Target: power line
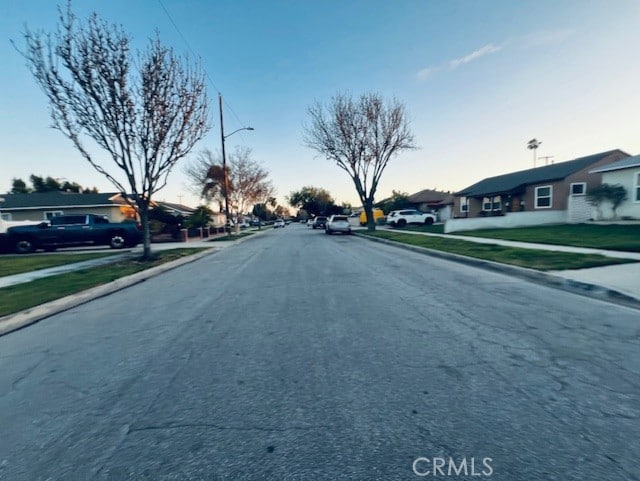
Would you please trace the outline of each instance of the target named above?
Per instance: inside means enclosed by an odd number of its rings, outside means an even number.
[[[182,33],[180,29],[165,6],[162,0],[157,0],[171,23],[187,47],[187,48],[192,55],[197,58],[200,58],[200,56],[196,54],[190,45],[186,38]],[[237,121],[239,125],[246,125],[241,121],[239,117],[232,108],[228,104],[228,102],[225,98],[225,105],[232,115]],[[221,92],[209,74],[206,68],[205,69],[203,65],[203,69],[206,77],[217,92],[220,94]]]

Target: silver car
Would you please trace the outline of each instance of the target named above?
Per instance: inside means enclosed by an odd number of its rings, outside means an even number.
[[[351,234],[351,226],[349,222],[348,216],[344,215],[332,215],[327,221],[325,225],[325,234],[332,234],[335,232],[339,232],[347,234]]]

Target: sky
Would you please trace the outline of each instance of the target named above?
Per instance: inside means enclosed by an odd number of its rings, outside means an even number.
[[[418,149],[394,156],[384,173],[375,198],[380,201],[394,190],[412,193],[428,188],[454,192],[487,177],[534,167],[533,152],[526,147],[529,139],[539,139],[538,164],[562,161],[618,148],[632,155],[640,153],[640,63],[637,56],[640,49],[640,3],[636,0],[395,0],[133,0],[73,0],[72,9],[82,19],[94,12],[108,22],[122,25],[140,50],[157,31],[162,42],[180,54],[197,57],[206,72],[211,103],[211,130],[171,172],[167,186],[155,195],[155,199],[195,206],[201,201],[190,193],[189,181],[182,169],[204,149],[220,150],[219,93],[224,99],[224,133],[251,125],[255,131],[240,131],[226,139],[227,153],[237,146],[252,148],[252,158],[268,169],[282,204],[289,193],[309,185],[327,189],[337,202],[359,203],[353,183],[345,172],[304,145],[303,128],[309,121],[307,110],[315,101],[326,103],[337,93],[359,94],[373,92],[404,103]],[[17,49],[24,46],[25,25],[32,30],[55,31],[58,1],[52,0],[0,0],[0,193],[10,190],[13,177],[28,181],[30,174],[63,178],[107,193],[116,189],[87,163],[60,132],[50,128],[48,104]],[[93,152],[109,172],[119,170],[98,150]]]

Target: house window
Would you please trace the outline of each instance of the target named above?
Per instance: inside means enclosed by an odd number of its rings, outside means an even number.
[[[50,220],[54,217],[63,215],[64,214],[63,211],[45,211],[44,214],[44,219],[46,220]]]
[[[640,202],[640,172],[635,173],[635,183],[634,190],[635,194],[634,199],[635,202]]]
[[[535,209],[542,208],[552,208],[552,186],[542,186],[535,188]]]
[[[468,212],[468,199],[465,197],[461,197],[460,200],[460,212],[464,213]]]
[[[499,211],[502,209],[501,204],[501,200],[497,200],[501,198],[499,197],[495,197],[491,198],[485,198],[483,199],[483,203],[482,210],[485,211]]]
[[[586,193],[586,183],[584,182],[581,182],[577,183],[571,183],[570,186],[570,194],[573,196],[578,196],[585,195]]]
[[[0,219],[4,221],[11,221],[12,219],[12,214],[10,213],[0,213]]]

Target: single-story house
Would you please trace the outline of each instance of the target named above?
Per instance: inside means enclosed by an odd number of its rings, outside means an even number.
[[[475,217],[501,215],[510,212],[535,211],[567,211],[570,196],[585,196],[589,189],[601,184],[602,174],[590,172],[597,168],[631,156],[617,149],[571,160],[488,178],[487,178],[454,194],[455,217]]]
[[[621,185],[627,191],[627,199],[617,209],[616,213],[619,218],[640,219],[640,155],[625,158],[590,171],[591,174],[600,174],[602,177],[602,183],[613,185]],[[602,214],[604,218],[612,217],[614,212],[607,212]]]
[[[439,221],[445,221],[452,217],[454,201],[454,196],[449,192],[445,192],[429,189],[424,189],[409,196],[408,200],[412,207],[424,212],[432,212],[437,215]]]
[[[120,193],[90,193],[48,192],[46,193],[4,194],[0,197],[0,218],[7,221],[39,221],[48,220],[57,215],[66,215],[76,213],[82,213],[102,215],[108,217],[111,222],[119,222],[129,219],[136,219],[136,210],[129,205]]]
[[[194,213],[196,209],[180,204],[172,203],[161,201],[153,201],[154,204],[165,209],[169,214],[176,216],[181,216],[185,218],[189,217]]]

